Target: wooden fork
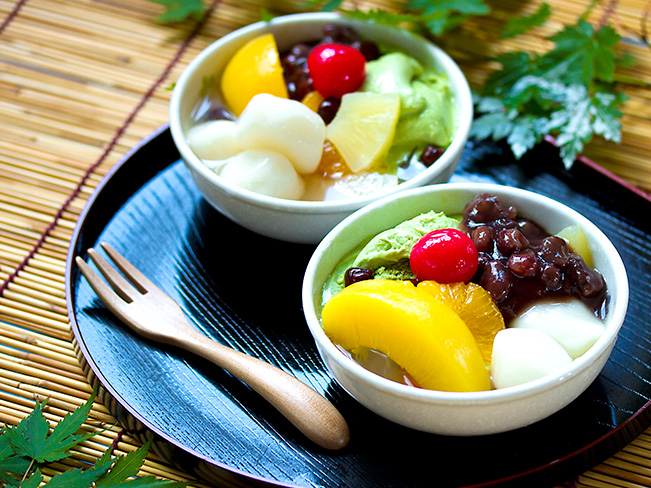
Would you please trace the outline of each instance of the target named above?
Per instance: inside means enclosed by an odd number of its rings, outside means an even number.
[[[162,343],[179,347],[211,361],[242,381],[268,401],[312,441],[327,449],[339,449],[348,444],[350,434],[347,423],[337,409],[328,401],[314,390],[287,373],[261,360],[232,349],[210,339],[191,325],[178,305],[113,248],[105,242],[100,244],[124,276],[117,271],[94,249],[89,249],[87,253],[106,279],[107,283],[99,277],[81,257],[76,256],[76,262],[81,272],[100,299],[118,318],[143,337]]]

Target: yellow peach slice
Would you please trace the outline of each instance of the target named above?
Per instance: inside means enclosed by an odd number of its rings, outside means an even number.
[[[288,94],[284,80],[282,67],[278,50],[275,39],[272,34],[264,34],[249,41],[239,49],[229,61],[224,69],[221,79],[221,92],[227,106],[236,116],[240,115],[253,97],[261,93],[266,93],[283,98],[288,98]]]
[[[330,299],[323,309],[322,320],[324,331],[333,342],[348,350],[367,347],[385,354],[406,370],[421,387],[434,390],[449,391],[478,391],[491,389],[489,375],[478,346],[468,328],[457,314],[426,291],[419,289],[409,282],[377,279],[362,281],[349,286]]]

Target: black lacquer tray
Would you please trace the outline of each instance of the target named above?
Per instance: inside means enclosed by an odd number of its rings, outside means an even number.
[[[170,445],[172,460],[201,474],[213,470],[232,483],[311,487],[402,488],[415,487],[552,486],[571,479],[615,453],[651,424],[648,408],[651,395],[651,263],[651,201],[581,163],[566,172],[553,145],[544,144],[518,163],[497,145],[469,143],[453,181],[486,181],[521,187],[555,198],[590,218],[613,240],[627,267],[631,290],[629,311],[613,353],[601,375],[578,400],[546,420],[510,433],[479,437],[450,437],[421,433],[392,424],[361,407],[338,386],[322,365],[302,315],[300,290],[304,269],[315,246],[290,244],[258,236],[230,222],[210,206],[196,190],[174,146],[166,126],[129,154],[100,185],[79,219],[67,263],[67,292],[71,322],[79,351],[106,391],[123,407],[121,422],[132,425],[123,415],[134,417]],[[86,258],[85,250],[103,240],[112,244],[180,304],[194,324],[210,337],[279,366],[315,388],[336,404],[350,423],[352,443],[342,451],[330,452],[314,446],[253,392],[221,370],[186,353],[147,342],[134,335],[102,305],[72,263],[76,253]]]

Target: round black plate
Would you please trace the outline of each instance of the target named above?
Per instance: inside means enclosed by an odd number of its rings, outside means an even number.
[[[118,164],[94,194],[78,222],[67,264],[67,281],[70,317],[79,349],[104,387],[128,412],[191,458],[212,464],[255,482],[304,487],[389,487],[552,486],[580,474],[620,449],[650,424],[646,410],[651,392],[651,354],[647,327],[651,311],[651,243],[648,221],[636,215],[651,215],[651,204],[583,166],[568,172],[562,168],[552,147],[544,145],[518,164],[497,146],[469,144],[454,180],[483,180],[519,186],[548,195],[573,207],[598,224],[616,244],[627,266],[632,291],[629,312],[612,356],[601,375],[587,391],[561,412],[532,426],[504,434],[480,437],[448,437],[421,433],[389,423],[356,403],[335,383],[322,364],[302,316],[300,294],[303,271],[315,246],[289,244],[257,236],[230,222],[211,207],[196,190],[175,149],[168,130],[164,128]],[[99,301],[73,264],[75,254],[86,258],[85,250],[107,240],[179,303],[193,323],[208,336],[274,364],[301,379],[333,401],[349,422],[352,442],[343,451],[329,452],[313,445],[247,387],[218,368],[181,351],[144,341],[124,327]]]

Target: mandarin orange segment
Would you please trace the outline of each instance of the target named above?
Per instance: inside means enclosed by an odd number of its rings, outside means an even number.
[[[316,91],[310,91],[303,97],[304,98],[300,101],[314,112],[318,113],[319,108],[324,100],[324,98],[321,94]]]
[[[475,338],[485,362],[490,364],[491,360],[494,337],[499,331],[505,328],[504,319],[499,309],[486,290],[475,283],[463,283],[441,284],[434,281],[423,281],[418,284],[418,288],[428,292],[435,298],[455,311],[465,323]]]
[[[221,93],[228,108],[237,116],[241,114],[254,96],[261,93],[266,93],[282,98],[288,98],[288,94],[284,79],[280,57],[275,40],[272,34],[264,34],[249,41],[239,49],[228,62],[223,72],[221,80]]]
[[[407,371],[417,384],[424,388],[445,391],[478,391],[490,389],[489,374],[476,342],[468,328],[455,312],[424,290],[419,289],[409,282],[376,279],[357,282],[347,287],[328,301],[322,312],[322,320],[324,331],[332,341],[349,351],[363,347],[373,349],[386,355]]]
[[[316,174],[326,178],[339,178],[344,175],[352,173],[342,156],[331,142],[326,140],[324,144],[321,160],[318,167],[317,166]]]

